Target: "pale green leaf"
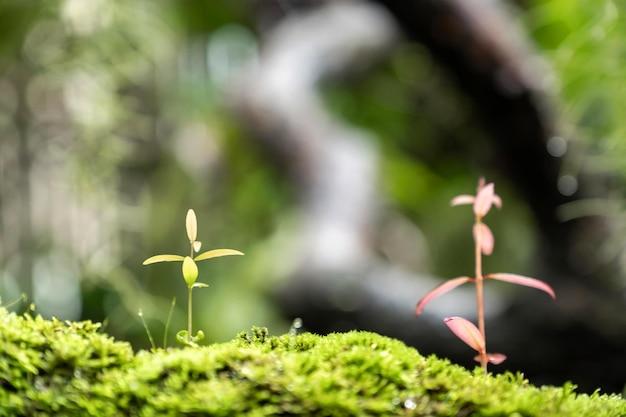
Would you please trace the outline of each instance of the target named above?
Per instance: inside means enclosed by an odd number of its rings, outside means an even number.
[[[198,270],[197,266],[191,257],[186,256],[184,259],[182,267],[182,271],[184,279],[190,289],[197,279],[198,275]]]
[[[193,209],[189,209],[186,216],[186,229],[188,238],[190,242],[195,242],[197,235],[197,221],[195,213]]]
[[[164,255],[159,255],[153,256],[147,259],[143,262],[143,265],[147,265],[160,262],[170,262],[175,261],[180,262],[184,260],[184,257],[179,255],[163,254]]]
[[[195,261],[200,261],[218,257],[236,255],[243,255],[245,254],[237,250],[229,249],[213,249],[215,250],[210,250],[202,253],[194,258]]]
[[[208,284],[202,283],[197,282],[193,284],[192,288],[208,288],[209,286]]]

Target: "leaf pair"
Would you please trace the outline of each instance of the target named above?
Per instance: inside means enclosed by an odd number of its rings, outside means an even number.
[[[194,257],[193,259],[195,262],[209,259],[219,257],[233,255],[244,255],[243,253],[237,250],[231,249],[213,249],[215,250],[210,250],[203,253]],[[189,256],[185,256],[169,254],[164,254],[160,255],[156,255],[149,258],[144,261],[142,265],[147,265],[155,263],[164,262],[183,262],[185,258],[190,258]]]
[[[470,195],[460,195],[452,199],[451,204],[453,206],[471,204],[473,204],[473,210],[476,217],[482,220],[490,210],[493,204],[498,208],[502,208],[502,200],[495,192],[494,184],[490,183],[484,186],[484,180],[480,180],[476,196]]]
[[[493,204],[500,209],[502,206],[502,200],[495,192],[495,188],[494,183],[484,184],[484,178],[479,181],[477,196],[469,195],[460,195],[452,199],[451,204],[453,206],[469,204],[473,204],[473,211],[476,217],[476,222],[473,227],[473,237],[476,244],[480,249],[481,253],[485,255],[491,255],[493,252],[495,241],[493,234],[488,226],[481,221],[490,210]]]
[[[205,252],[193,258],[194,261],[198,261],[207,260],[213,258],[232,255],[244,255],[243,253],[237,250],[229,249],[213,249]],[[160,255],[156,255],[149,258],[144,261],[142,265],[147,265],[155,263],[164,262],[183,262],[185,258],[190,258],[189,256],[185,256],[168,254],[164,254]]]
[[[471,322],[463,318],[454,316],[445,318],[444,322],[455,335],[478,353],[474,358],[477,362],[481,362],[481,356],[484,355],[488,362],[496,365],[501,363],[506,359],[506,355],[499,353],[486,353],[486,343],[479,329]]]
[[[491,279],[506,282],[538,289],[548,294],[551,298],[555,299],[556,298],[554,290],[546,283],[540,280],[519,275],[506,273],[492,273],[484,276],[484,279]],[[469,282],[474,282],[475,278],[465,277],[458,277],[445,282],[429,292],[417,303],[416,310],[417,315],[421,314],[428,303],[434,299],[452,290],[457,287]]]
[[[197,342],[199,342],[205,338],[205,336],[202,330],[198,331],[195,336],[193,335],[190,336],[189,332],[186,330],[182,330],[176,333],[176,337],[177,341],[182,344],[186,346],[192,347],[196,347],[198,346]]]

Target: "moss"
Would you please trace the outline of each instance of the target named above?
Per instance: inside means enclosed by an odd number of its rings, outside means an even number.
[[[19,316],[0,308],[0,416],[39,416],[52,415],[58,410],[72,410],[77,408],[83,399],[83,391],[92,383],[111,370],[130,367],[135,359],[130,344],[117,342],[111,338],[98,332],[99,325],[90,322],[66,323],[56,320],[45,320],[40,317],[34,318],[28,315]]]
[[[264,329],[255,329],[249,334],[243,333],[231,342],[198,348],[173,349],[134,353],[127,343],[117,342],[98,331],[98,325],[89,322],[69,323],[17,315],[0,308],[0,416],[237,416],[518,416],[626,416],[626,402],[618,396],[575,394],[573,386],[539,388],[531,385],[520,375],[505,374],[492,377],[469,371],[433,356],[425,357],[398,341],[367,332],[352,332],[321,337],[309,334],[270,337]]]

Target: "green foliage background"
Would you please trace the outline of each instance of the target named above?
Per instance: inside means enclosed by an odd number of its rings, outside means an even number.
[[[531,1],[528,11],[523,15],[524,23],[554,69],[557,77],[554,81],[556,92],[562,101],[565,118],[570,124],[571,133],[584,138],[591,147],[601,153],[603,163],[609,161],[623,172],[624,137],[625,129],[622,116],[626,98],[626,88],[623,82],[625,74],[626,45],[621,41],[626,33],[626,22],[624,14],[626,3],[622,0],[577,0],[573,1],[561,0],[539,1]]]

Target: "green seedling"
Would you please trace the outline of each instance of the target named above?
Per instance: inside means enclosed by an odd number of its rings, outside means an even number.
[[[202,244],[197,238],[197,219],[194,211],[189,208],[186,218],[186,230],[190,245],[190,251],[189,256],[166,254],[152,256],[144,261],[142,265],[147,265],[160,262],[182,262],[182,274],[188,290],[188,312],[187,329],[179,331],[176,336],[177,339],[180,343],[191,346],[195,346],[198,342],[204,338],[204,333],[200,330],[193,336],[192,327],[192,292],[194,288],[205,288],[209,285],[197,281],[199,273],[196,262],[224,256],[239,255],[245,255],[241,252],[233,249],[215,249],[204,252],[194,257],[194,254],[200,251]]]
[[[451,206],[464,205],[472,205],[475,219],[473,227],[473,232],[475,259],[475,277],[462,276],[447,281],[426,294],[418,303],[416,309],[416,314],[420,315],[427,303],[461,285],[470,282],[475,284],[476,292],[478,327],[467,320],[460,317],[447,317],[443,321],[455,335],[471,347],[478,353],[474,359],[479,362],[486,373],[488,363],[501,364],[507,357],[500,353],[487,353],[485,325],[483,284],[485,280],[497,280],[535,288],[546,293],[555,300],[555,294],[552,288],[544,282],[537,279],[506,273],[493,273],[484,275],[482,269],[482,255],[492,255],[495,240],[490,228],[482,221],[493,205],[501,209],[502,203],[501,199],[495,192],[493,183],[486,184],[482,178],[479,182],[476,196],[470,195],[461,195],[454,198],[451,202]]]

